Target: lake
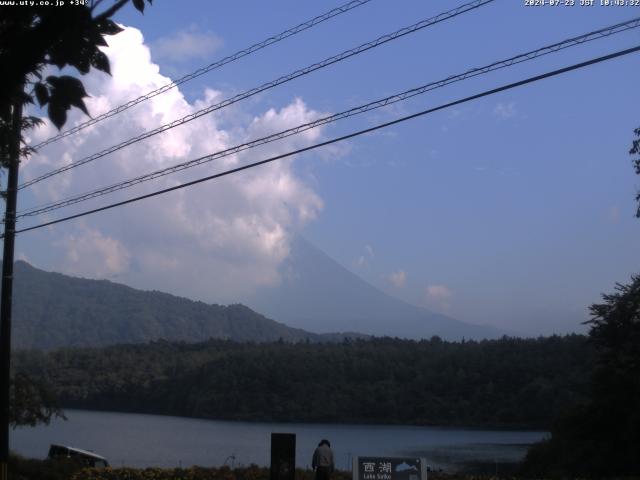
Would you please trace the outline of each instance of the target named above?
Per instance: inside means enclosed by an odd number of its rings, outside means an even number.
[[[509,431],[430,427],[333,424],[295,424],[218,421],[165,416],[72,410],[66,410],[67,421],[55,420],[48,426],[15,429],[11,433],[11,450],[26,457],[45,458],[51,442],[91,450],[106,457],[112,466],[150,467],[209,466],[238,466],[254,464],[268,467],[270,459],[270,436],[272,432],[297,434],[296,465],[302,468],[309,467],[313,450],[322,438],[329,439],[335,454],[336,468],[350,470],[352,456],[420,456],[426,458],[430,466],[454,472],[474,463],[495,464],[496,468],[522,459],[528,445],[545,437],[547,432],[535,431]]]

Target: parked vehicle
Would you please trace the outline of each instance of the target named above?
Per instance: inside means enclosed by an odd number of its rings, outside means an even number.
[[[73,447],[55,444],[51,444],[48,455],[48,459],[71,459],[76,460],[90,467],[108,467],[109,465],[107,459],[93,452]]]

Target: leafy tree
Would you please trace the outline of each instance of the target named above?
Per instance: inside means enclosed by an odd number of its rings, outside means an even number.
[[[97,13],[97,7],[105,0],[98,0],[90,4],[60,8],[42,5],[36,1],[34,6],[3,6],[0,18],[0,65],[4,66],[0,80],[0,163],[2,167],[8,167],[11,136],[12,113],[16,105],[33,104],[35,99],[41,107],[46,107],[48,116],[59,130],[66,123],[68,109],[75,107],[89,114],[83,99],[88,96],[81,81],[71,75],[50,75],[43,79],[43,72],[53,67],[61,70],[67,67],[73,67],[82,75],[87,74],[92,67],[109,74],[110,70],[108,58],[98,47],[107,46],[106,36],[119,33],[122,29],[110,18],[130,1],[118,0],[104,11]],[[22,119],[21,130],[31,128],[39,122],[38,117],[28,116]],[[145,5],[144,0],[132,0],[134,7],[143,12]],[[32,152],[23,144],[22,156]]]
[[[615,293],[603,296],[604,303],[591,305],[592,319],[587,323],[591,323],[590,337],[597,351],[597,359],[594,372],[592,409],[596,415],[604,434],[600,436],[601,443],[598,447],[603,460],[613,464],[612,468],[619,469],[619,473],[640,474],[640,394],[640,275],[633,277],[628,285],[617,284]]]
[[[636,174],[640,175],[640,127],[634,130],[635,134],[638,138],[632,141],[632,147],[629,152],[630,155],[638,155],[638,157],[633,160],[633,164],[635,169]],[[636,212],[636,217],[640,218],[640,192],[639,190],[636,196],[636,200],[638,203],[638,208]]]
[[[595,350],[596,357],[592,377],[591,397],[588,403],[575,405],[573,409],[556,418],[550,439],[533,446],[530,450],[524,463],[524,472],[531,474],[554,474],[561,476],[580,474],[590,476],[640,475],[640,275],[632,276],[630,284],[616,284],[615,293],[603,295],[603,302],[590,307],[592,318],[585,323],[590,325],[589,339]],[[639,156],[632,161],[636,174],[640,174],[640,127],[633,131],[636,136],[629,153]],[[640,219],[640,191],[635,198],[639,203],[636,215]]]
[[[18,374],[12,379],[11,388],[11,397],[10,422],[12,426],[26,425],[33,426],[41,423],[48,424],[53,417],[63,418],[66,418],[58,406],[56,398],[52,391],[40,382],[24,374]]]
[[[583,335],[535,339],[515,339],[506,337],[499,340],[460,343],[435,340],[414,341],[385,338],[329,344],[300,342],[244,343],[216,340],[198,344],[159,342],[98,348],[71,348],[50,352],[21,351],[16,353],[15,370],[47,382],[65,407],[243,420],[314,422],[357,422],[548,428],[553,417],[564,407],[585,396],[588,389],[591,349]]]
[[[130,1],[118,0],[98,14],[97,9],[105,0],[95,0],[82,5],[71,5],[61,8],[36,2],[31,6],[21,5],[3,6],[0,18],[0,63],[2,70],[0,77],[0,168],[8,168],[14,162],[31,153],[32,149],[24,143],[22,132],[40,123],[40,119],[34,116],[22,116],[22,106],[37,103],[43,108],[47,107],[47,115],[59,130],[66,123],[68,110],[74,106],[89,115],[83,99],[88,96],[81,81],[70,75],[50,75],[43,77],[44,72],[56,67],[60,70],[72,67],[83,76],[93,68],[110,74],[109,59],[99,48],[107,45],[106,36],[116,34],[123,30],[110,18]],[[26,377],[13,378],[10,390],[10,422],[14,424],[34,424],[47,421],[59,412],[52,404],[46,390]],[[7,360],[2,365],[2,383],[7,386],[9,365]],[[144,0],[132,0],[134,7],[143,13],[145,5]],[[10,344],[7,338],[2,338],[4,348]],[[14,189],[11,199],[15,207],[15,193]],[[12,157],[12,151],[18,153],[18,158]],[[2,197],[8,198],[6,192],[2,192]],[[12,264],[13,258],[4,258]],[[12,171],[17,172],[17,164]],[[11,177],[17,179],[17,173]],[[12,216],[16,213],[6,213]]]
[[[640,368],[640,276],[634,276],[628,285],[617,284],[615,293],[603,295],[603,302],[591,306],[592,319],[586,322],[591,325],[589,337],[596,353],[592,382],[591,397],[588,403],[575,405],[573,409],[558,417],[552,430],[551,438],[535,446],[529,451],[525,464],[525,471],[531,474],[580,475],[593,476],[640,475]]]

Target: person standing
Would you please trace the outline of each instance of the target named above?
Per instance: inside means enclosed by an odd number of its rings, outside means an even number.
[[[334,470],[334,459],[329,440],[323,439],[315,450],[313,456],[312,463],[312,467],[316,473],[316,480],[329,480]]]

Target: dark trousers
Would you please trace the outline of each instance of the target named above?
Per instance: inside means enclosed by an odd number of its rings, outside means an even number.
[[[315,480],[330,480],[330,474],[331,472],[330,467],[326,467],[320,466],[315,469],[317,470],[316,471]]]

